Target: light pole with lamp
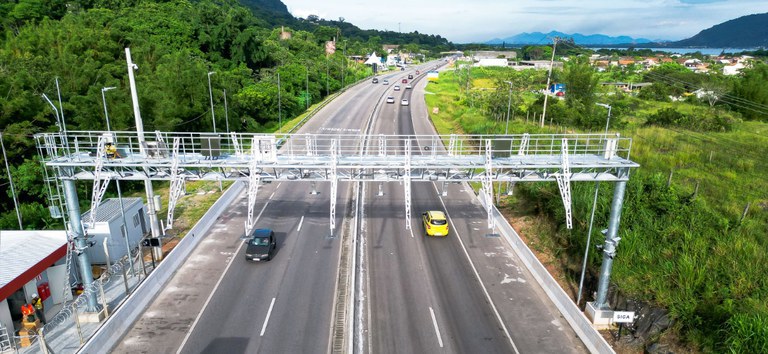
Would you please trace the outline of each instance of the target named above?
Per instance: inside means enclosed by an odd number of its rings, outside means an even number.
[[[508,133],[508,128],[510,115],[511,103],[512,83],[511,81],[505,81],[505,83],[507,83],[510,85],[509,90],[508,107],[506,119],[505,135],[509,134]]]
[[[308,111],[310,101],[309,88],[308,89],[309,79],[309,65],[307,62],[306,69],[306,93],[305,98],[306,108]]]
[[[216,133],[215,118],[214,107],[212,98],[211,79],[211,75],[217,73],[215,72],[209,72],[207,73],[208,79],[209,93],[211,109],[212,118],[213,126],[213,132]]]
[[[345,72],[346,52],[346,46],[347,40],[343,40],[344,44],[342,62],[342,90],[346,89],[345,88],[345,75],[344,77]]]
[[[105,92],[111,90],[116,89],[116,87],[103,87],[101,90],[102,97],[105,115],[106,123],[107,127],[107,131],[110,132],[111,130],[108,114],[107,106],[105,98]]]
[[[225,118],[227,134],[230,132],[228,118],[228,113],[227,100],[226,89],[223,90],[223,94],[225,109]]]
[[[605,134],[609,133],[608,132],[611,115],[611,106],[607,104],[600,103],[596,103],[596,105],[603,107],[608,109],[607,122],[606,120]]]
[[[279,125],[279,130],[277,131],[281,132],[282,128],[282,124],[281,105],[281,91],[280,78],[280,74],[278,70],[277,74],[278,92],[278,105]]]

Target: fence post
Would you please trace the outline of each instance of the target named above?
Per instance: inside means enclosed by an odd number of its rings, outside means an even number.
[[[667,183],[667,188],[669,188],[671,184],[672,179],[674,171],[674,169],[670,170],[670,172]]]
[[[74,317],[76,324],[77,331],[80,341],[81,346],[85,343],[82,335],[81,328],[79,320],[79,312],[76,301],[73,304],[74,313]]]
[[[39,330],[38,335],[39,340],[38,343],[43,354],[48,354],[49,352],[44,337],[44,331],[45,327],[44,327]]]
[[[741,216],[739,224],[740,223],[741,223],[746,216],[748,212],[751,205],[751,202],[748,202],[746,205],[744,210]]]
[[[122,266],[124,267],[121,267],[124,283],[126,296],[128,296],[130,291],[127,278],[127,274],[125,269],[125,265]],[[129,255],[129,260],[130,258],[130,253]]]

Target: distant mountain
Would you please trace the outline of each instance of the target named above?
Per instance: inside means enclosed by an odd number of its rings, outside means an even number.
[[[523,33],[513,36],[501,39],[495,38],[484,43],[486,44],[501,44],[503,43],[513,45],[536,44],[546,44],[551,42],[552,37],[572,38],[576,44],[583,45],[604,45],[627,44],[638,44],[655,42],[648,39],[642,38],[635,38],[624,36],[613,37],[601,34],[585,35],[577,33],[571,34],[556,31],[552,31],[548,33],[535,32],[531,33]]]
[[[690,38],[668,44],[669,46],[678,47],[703,47],[726,48],[741,48],[768,47],[768,13],[754,14],[727,21],[700,32],[696,35]]]

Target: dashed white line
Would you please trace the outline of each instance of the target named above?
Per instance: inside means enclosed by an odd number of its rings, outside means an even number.
[[[304,216],[302,216],[300,220],[300,222],[297,229],[297,232],[301,230],[302,224],[303,224]]]
[[[270,305],[265,319],[260,333],[260,336],[263,336],[265,332],[273,308],[276,298],[273,297]]]
[[[520,353],[513,340],[502,318],[480,276],[475,265],[470,256],[464,243],[458,233],[458,231],[452,219],[448,217],[450,223],[469,263],[485,295],[488,302],[515,352],[518,354]],[[447,215],[447,208],[438,188],[433,182],[433,186],[444,209]]]
[[[227,273],[233,262],[236,257],[231,257],[227,266],[215,285],[213,289],[206,300],[201,310],[198,314],[184,338],[178,350],[177,349],[177,354],[181,352],[189,338],[206,309],[217,289]],[[238,254],[241,248],[247,243],[243,242],[242,241],[234,253]]]
[[[439,345],[442,349],[443,343],[438,325],[433,308],[429,307],[430,312],[432,319],[434,327],[437,337]]]

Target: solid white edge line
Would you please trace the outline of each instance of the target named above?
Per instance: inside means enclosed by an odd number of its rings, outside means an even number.
[[[434,327],[437,337],[439,345],[442,349],[443,345],[443,342],[441,336],[441,335],[434,311],[432,307],[429,307]]]
[[[240,250],[247,242],[241,242],[237,249],[235,251],[229,263],[222,274],[209,295],[200,311],[190,327],[189,331],[188,331],[176,352],[177,354],[181,353],[181,352],[203,314],[208,305],[219,286],[235,259]],[[257,216],[255,221],[258,221],[269,203],[268,201]]]
[[[260,336],[263,336],[267,327],[276,298],[273,297],[264,321],[260,334]]]
[[[499,322],[510,342],[516,354],[521,354],[520,353],[513,340],[503,320],[479,274],[468,252],[466,247],[460,237],[454,223],[453,224],[452,218],[448,217],[448,219],[454,229],[454,233],[459,241],[461,246],[480,285]],[[447,208],[441,195],[435,183],[432,184],[446,213],[448,216]]]
[[[237,255],[245,242],[241,242],[224,271],[218,280],[216,284],[206,300],[203,306],[198,314],[184,338],[176,353],[178,354],[181,353],[189,338],[206,309],[213,296],[233,263]]]
[[[302,224],[303,224],[304,216],[301,216],[300,222],[297,229],[297,232],[301,230]]]

